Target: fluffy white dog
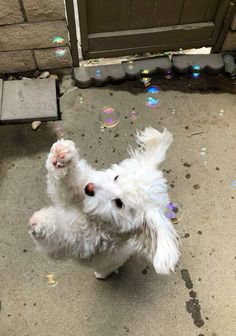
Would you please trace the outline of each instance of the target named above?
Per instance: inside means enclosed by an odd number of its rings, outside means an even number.
[[[166,152],[172,141],[172,134],[166,130],[162,133],[152,128],[147,128],[142,132],[137,133],[137,142],[139,146],[136,150],[129,149],[130,158],[112,166],[104,171],[96,171],[84,160],[80,158],[73,142],[69,140],[59,139],[52,147],[46,162],[48,173],[47,188],[53,205],[35,212],[29,222],[31,235],[39,249],[56,258],[75,258],[85,262],[94,269],[97,278],[103,279],[124,264],[130,256],[136,253],[143,255],[153,263],[156,272],[167,274],[174,271],[180,257],[178,236],[172,224],[165,216],[165,209],[169,201],[166,182],[162,172],[158,170],[158,166],[165,158]]]

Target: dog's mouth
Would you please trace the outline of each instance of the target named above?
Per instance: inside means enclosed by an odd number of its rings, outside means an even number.
[[[86,195],[90,196],[91,197],[95,195],[95,184],[93,183],[88,183],[85,188],[84,190]]]

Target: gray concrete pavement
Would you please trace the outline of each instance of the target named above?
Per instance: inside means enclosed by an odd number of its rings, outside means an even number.
[[[182,203],[185,217],[176,225],[182,240],[182,255],[180,268],[174,276],[159,276],[145,260],[132,257],[119,274],[104,282],[97,281],[90,270],[72,261],[54,261],[36,252],[33,243],[27,233],[27,221],[32,212],[47,204],[45,159],[55,137],[47,123],[34,132],[29,125],[1,126],[0,131],[0,186],[1,190],[0,197],[0,298],[1,302],[0,319],[0,336],[7,336],[77,335],[86,336],[201,336],[234,336],[236,332],[236,297],[235,293],[236,245],[235,212],[236,190],[231,184],[235,180],[236,134],[236,96],[228,93],[184,93],[176,91],[163,91],[159,92],[160,105],[156,110],[145,106],[145,95],[135,81],[121,85],[70,91],[61,98],[64,124],[67,136],[75,141],[79,147],[81,155],[97,168],[103,168],[126,157],[127,144],[133,144],[136,130],[150,125],[159,129],[166,126],[174,135],[174,142],[162,167],[170,184],[171,199]],[[101,133],[99,114],[103,107],[109,105],[120,112],[120,124]],[[54,273],[57,283],[53,288],[47,284],[47,273]],[[131,123],[129,117],[133,106],[138,114],[137,119]],[[201,148],[206,148],[204,156],[200,154]]]

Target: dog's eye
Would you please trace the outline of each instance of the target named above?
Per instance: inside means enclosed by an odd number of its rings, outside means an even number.
[[[122,200],[118,198],[114,200],[117,208],[121,209],[123,206],[124,205],[122,201],[120,201]]]
[[[118,178],[120,176],[118,175],[117,175],[114,179],[115,182]]]

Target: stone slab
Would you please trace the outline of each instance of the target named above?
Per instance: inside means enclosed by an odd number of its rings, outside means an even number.
[[[29,80],[23,80],[5,81],[3,85],[2,104],[2,109],[0,119],[1,123],[5,123],[28,122],[36,120],[58,120],[58,109],[57,98],[56,81],[53,79],[37,79],[33,80],[27,79]]]
[[[37,65],[39,70],[45,70],[58,68],[62,68],[71,67],[72,65],[72,59],[69,47],[61,47],[61,50],[58,50],[57,48],[44,49],[40,50],[35,50],[34,52]],[[61,54],[65,56],[60,56],[60,51],[63,53]]]
[[[18,0],[0,0],[0,25],[10,24],[19,23],[23,22],[24,20],[20,9],[19,2]]]
[[[231,31],[229,30],[227,34],[223,45],[222,48],[223,51],[235,51],[236,49],[236,31]]]
[[[192,71],[192,66],[195,65],[199,65],[200,67],[200,72],[205,72],[203,71],[213,74],[217,74],[221,72],[224,68],[224,63],[221,55],[219,54],[212,54],[208,55],[202,54],[203,55],[197,54],[195,55],[175,55],[172,57],[173,67],[174,70],[181,73],[186,73]]]
[[[35,0],[24,0],[24,6],[28,22],[36,21],[55,20],[60,19],[64,19],[65,17],[65,9],[63,0],[39,0],[41,1]]]
[[[28,71],[32,71],[36,69],[36,66],[32,51],[30,50],[26,50],[22,51],[2,52],[0,52],[0,73],[2,74],[19,72]]]
[[[53,21],[21,24],[0,26],[1,46],[1,51],[9,51],[31,49],[37,49],[55,47],[60,47],[68,45],[68,32],[67,25],[65,20],[59,20]],[[55,45],[53,42],[53,38],[56,36],[60,36],[65,40],[59,45]]]

